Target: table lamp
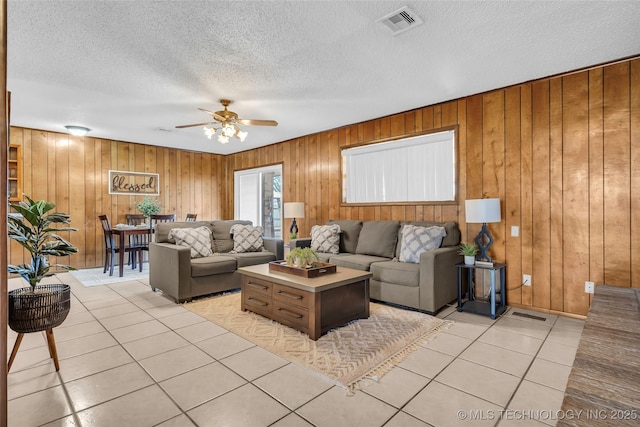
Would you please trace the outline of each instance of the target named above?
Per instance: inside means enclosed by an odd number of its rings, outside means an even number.
[[[491,262],[491,259],[487,253],[488,249],[493,244],[493,239],[487,227],[487,223],[492,223],[501,222],[500,198],[491,198],[487,199],[474,199],[465,201],[466,223],[483,223],[482,228],[475,240],[480,250],[480,254],[478,258],[481,261]]]
[[[296,222],[296,218],[304,218],[304,202],[285,202],[284,205],[284,218],[293,218],[293,220],[290,229],[290,239],[296,239],[298,234],[298,227]]]

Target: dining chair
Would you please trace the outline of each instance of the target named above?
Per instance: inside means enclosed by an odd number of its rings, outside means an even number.
[[[197,217],[197,214],[193,214],[187,213],[185,221],[188,222],[195,222]]]
[[[156,215],[151,215],[150,218],[150,232],[154,232],[151,230],[155,230],[155,225],[160,222],[175,222],[176,218],[176,214],[158,214]],[[151,238],[155,239],[155,235]]]
[[[175,222],[176,218],[176,214],[159,214],[155,215],[151,215],[150,218],[150,228],[154,228],[156,223],[161,222]]]
[[[114,239],[112,228],[108,215],[99,215],[104,234],[105,244],[105,260],[103,273],[107,272],[107,268],[110,268],[110,273],[108,274],[112,277],[114,269],[115,256],[122,251],[129,253],[134,257],[136,256],[131,252],[137,252],[138,258],[141,259],[141,249],[136,247],[126,246],[123,248],[119,247],[119,239]]]
[[[151,240],[151,234],[150,230],[148,234],[139,234],[131,235],[129,241],[129,246],[140,248],[141,251],[149,251],[149,243]],[[137,226],[144,224],[147,220],[147,216],[140,214],[126,214],[126,221],[128,225],[132,225]],[[135,263],[135,258],[134,260],[130,253],[130,262],[133,261],[133,268],[136,267]],[[142,262],[142,257],[140,257],[140,262]]]

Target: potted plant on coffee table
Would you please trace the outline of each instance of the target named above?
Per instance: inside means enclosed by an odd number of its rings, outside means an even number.
[[[464,256],[464,261],[465,265],[474,265],[475,261],[475,257],[477,254],[479,249],[476,243],[472,243],[462,244],[460,246],[459,254]]]
[[[71,255],[77,252],[77,247],[56,233],[77,230],[70,227],[52,227],[53,224],[69,225],[71,221],[69,215],[52,211],[56,205],[43,200],[35,201],[25,196],[26,200],[9,206],[16,211],[8,214],[8,235],[30,253],[30,263],[15,265],[8,265],[8,272],[19,275],[29,283],[29,287],[12,290],[8,294],[9,327],[19,333],[9,361],[9,370],[17,352],[24,333],[46,331],[50,354],[53,359],[57,372],[59,368],[52,329],[60,325],[66,318],[70,308],[70,286],[63,284],[53,284],[39,285],[43,278],[55,274],[49,270],[53,267],[61,268],[65,270],[76,270],[72,266],[49,263],[48,257],[53,256],[58,257]]]
[[[308,248],[296,248],[290,251],[286,258],[287,265],[292,265],[301,268],[311,268],[319,259],[315,251],[311,248],[307,247]]]

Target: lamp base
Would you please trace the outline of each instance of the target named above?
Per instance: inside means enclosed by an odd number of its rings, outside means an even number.
[[[494,241],[487,227],[487,223],[483,223],[482,228],[478,235],[475,239],[475,241],[480,250],[480,255],[476,258],[481,261],[491,262],[491,259],[487,252],[490,247]]]
[[[292,239],[296,239],[299,231],[295,218],[293,218],[293,220],[289,232],[290,230],[290,238]]]

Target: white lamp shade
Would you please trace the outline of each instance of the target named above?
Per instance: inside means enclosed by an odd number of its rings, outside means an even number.
[[[288,202],[284,204],[284,218],[304,218],[304,202]]]
[[[492,198],[488,199],[479,199],[465,200],[466,223],[488,223],[501,222],[500,199],[498,198]]]

